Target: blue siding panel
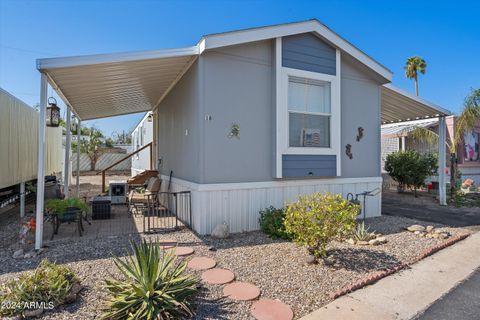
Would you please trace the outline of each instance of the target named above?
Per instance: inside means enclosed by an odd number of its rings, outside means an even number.
[[[336,176],[336,155],[282,155],[282,169],[283,177],[332,177]]]
[[[334,75],[336,74],[336,50],[313,34],[306,33],[304,34],[295,35],[284,37],[282,39],[282,65],[286,67],[309,71]]]

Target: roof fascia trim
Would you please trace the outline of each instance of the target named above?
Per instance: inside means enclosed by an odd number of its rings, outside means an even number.
[[[199,43],[204,43],[204,50],[245,43],[270,39],[280,37],[310,32],[315,32],[322,37],[343,51],[347,53],[365,65],[390,82],[392,81],[393,73],[331,30],[316,20],[273,26],[268,26],[263,28],[242,30],[220,34],[209,35],[203,37]]]
[[[183,48],[167,49],[147,51],[126,52],[122,53],[104,54],[90,55],[65,57],[37,59],[37,70],[44,70],[80,66],[101,64],[106,63],[110,63],[134,61],[177,57],[199,55],[200,53],[199,46],[195,44],[195,46]]]

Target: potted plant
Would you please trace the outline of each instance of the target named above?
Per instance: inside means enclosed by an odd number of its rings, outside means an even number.
[[[78,222],[78,230],[81,237],[83,229],[82,221],[83,217],[83,212],[88,211],[88,206],[83,200],[78,198],[72,197],[73,198],[61,199],[48,199],[45,203],[45,207],[46,211],[50,214],[53,227],[53,233],[51,238],[52,240],[55,233],[57,235],[60,224],[66,222],[68,223],[73,222]]]

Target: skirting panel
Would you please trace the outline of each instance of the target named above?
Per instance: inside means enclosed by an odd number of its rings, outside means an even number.
[[[377,176],[372,178],[360,178],[344,179],[340,178],[328,179],[294,180],[248,183],[216,184],[198,184],[178,179],[172,178],[171,191],[179,191],[190,190],[192,194],[192,228],[200,234],[210,234],[216,225],[224,222],[228,224],[231,232],[241,232],[259,230],[258,220],[259,216],[259,211],[271,205],[278,208],[282,207],[289,203],[296,201],[299,195],[304,195],[316,192],[328,192],[340,194],[345,198],[349,192],[354,194],[375,189],[381,191],[375,196],[366,198],[366,217],[381,216],[381,194],[382,178]],[[168,184],[168,177],[162,176],[163,181],[162,188],[166,188]],[[363,204],[363,197],[358,198]]]

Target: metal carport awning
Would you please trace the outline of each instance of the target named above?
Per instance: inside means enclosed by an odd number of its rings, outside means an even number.
[[[390,84],[382,85],[381,92],[381,120],[382,124],[434,118],[451,115],[450,111],[421,98],[410,94]]]
[[[48,82],[81,121],[148,111],[153,110],[188,69],[199,54],[199,46],[185,48],[125,53],[42,59],[37,60],[37,67],[40,72],[47,77]]]

